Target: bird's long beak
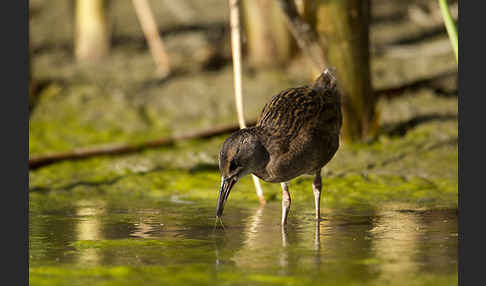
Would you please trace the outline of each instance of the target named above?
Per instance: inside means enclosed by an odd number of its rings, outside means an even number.
[[[216,214],[216,215],[219,219],[222,215],[226,201],[232,188],[236,182],[236,180],[232,179],[225,179],[223,176],[221,179],[221,186],[219,194],[218,199]]]

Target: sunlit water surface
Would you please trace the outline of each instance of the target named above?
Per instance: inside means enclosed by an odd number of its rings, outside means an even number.
[[[31,210],[29,233],[30,274],[31,284],[82,285],[90,284],[123,285],[142,283],[146,285],[218,285],[409,285],[457,285],[457,210],[424,210],[390,207],[360,210],[323,208],[322,212],[325,219],[318,224],[313,220],[313,204],[292,204],[288,227],[282,229],[280,225],[281,208],[279,203],[271,202],[264,207],[248,204],[246,208],[229,199],[223,218],[224,228],[219,224],[215,227],[215,202],[201,202],[173,200],[156,204],[148,202],[129,208],[101,200],[82,200],[69,209],[59,211]]]

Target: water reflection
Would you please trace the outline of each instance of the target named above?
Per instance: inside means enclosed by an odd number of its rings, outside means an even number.
[[[418,250],[414,259],[422,265],[422,271],[432,273],[453,273],[457,271],[457,260],[458,250],[457,246],[458,234],[457,210],[428,210],[417,214],[417,222],[422,229],[418,234],[419,241],[427,241],[430,243],[418,243]],[[434,245],[431,248],[430,244]]]
[[[378,266],[381,272],[380,279],[390,282],[394,280],[396,276],[403,272],[414,273],[418,271],[420,267],[414,261],[414,255],[418,249],[418,235],[419,227],[417,218],[409,213],[383,210],[378,212],[377,218],[374,222],[374,227],[369,231],[372,238],[373,249],[376,259],[381,262]]]
[[[321,248],[320,239],[320,234],[321,222],[317,221],[315,223],[314,248],[314,254],[315,252],[314,259],[314,263],[316,267],[316,269],[319,269],[321,264],[321,257],[320,252]]]
[[[80,200],[75,204],[76,210],[77,222],[75,226],[76,238],[77,241],[90,241],[99,240],[104,238],[102,227],[102,218],[105,213],[104,202],[99,200],[99,202],[87,200]],[[77,263],[81,265],[98,264],[102,261],[101,253],[96,249],[86,249],[86,251],[81,252],[77,257]]]
[[[380,279],[385,283],[390,283],[396,279],[397,275],[404,273],[418,273],[427,272],[432,273],[438,270],[444,273],[455,273],[457,264],[457,238],[451,238],[451,233],[457,232],[457,217],[455,211],[447,210],[412,210],[402,206],[398,207],[394,204],[388,204],[378,211],[373,228],[370,232],[372,238],[374,255],[377,260],[377,266],[381,271]]]
[[[158,222],[158,216],[161,211],[154,209],[144,209],[137,212],[138,216],[139,215],[137,223],[134,223],[135,229],[130,234],[130,236],[135,237],[148,239],[156,237],[161,234],[157,232],[165,225]]]
[[[313,218],[313,205],[294,203],[286,228],[280,225],[281,207],[279,203],[269,203],[265,206],[247,208],[235,206],[226,210],[224,219],[225,229],[214,227],[214,204],[203,202],[188,204],[168,202],[156,206],[150,201],[138,204],[134,207],[121,206],[101,200],[83,200],[74,204],[72,210],[56,213],[31,212],[30,225],[30,246],[31,260],[37,265],[52,264],[95,265],[207,265],[214,269],[211,275],[217,276],[222,271],[271,275],[304,276],[312,281],[321,282],[324,276],[336,284],[347,283],[351,280],[363,282],[370,281],[390,283],[399,276],[422,273],[445,274],[457,273],[457,212],[453,210],[416,210],[404,206],[386,205],[379,209],[323,209],[327,219],[318,223]],[[74,248],[72,244],[80,241],[122,241],[109,247],[96,247]],[[129,244],[133,241],[157,241],[161,243]]]
[[[282,249],[280,255],[279,263],[282,270],[282,272],[287,273],[288,265],[288,260],[289,256],[288,251],[288,245],[287,239],[288,241],[288,236],[287,227],[285,226],[281,226],[282,244]]]

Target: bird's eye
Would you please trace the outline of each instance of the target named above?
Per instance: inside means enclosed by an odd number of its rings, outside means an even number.
[[[236,159],[232,159],[230,163],[229,171],[231,172],[235,170],[237,167],[237,163]]]

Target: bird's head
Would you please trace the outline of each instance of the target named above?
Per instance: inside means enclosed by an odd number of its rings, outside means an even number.
[[[244,176],[258,171],[265,167],[269,159],[269,156],[267,151],[256,134],[251,129],[242,129],[234,133],[226,139],[221,148],[219,155],[219,167],[221,174],[221,185],[219,193],[217,208],[217,217],[221,217],[227,199],[232,188],[240,178],[244,177]]]

